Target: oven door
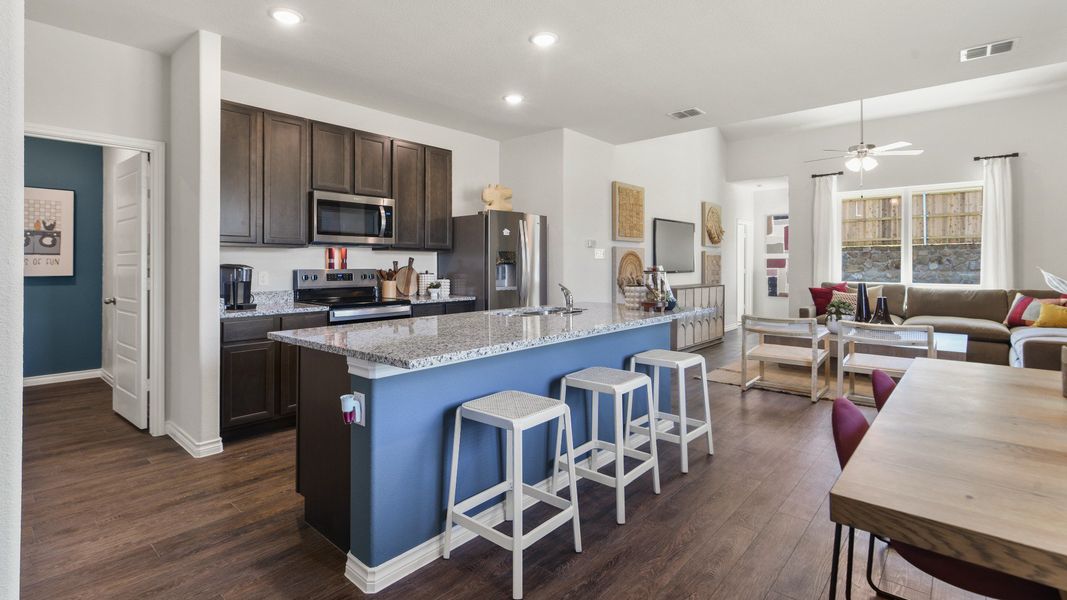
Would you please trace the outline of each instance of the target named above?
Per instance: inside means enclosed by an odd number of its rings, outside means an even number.
[[[339,308],[330,309],[328,318],[329,324],[338,324],[401,319],[411,317],[411,308],[409,304],[398,304],[394,305]]]
[[[395,220],[394,214],[395,204],[393,199],[349,195],[327,192],[316,191],[312,193],[310,222],[312,242],[318,244],[360,244],[381,245],[392,244],[395,240],[394,226]]]

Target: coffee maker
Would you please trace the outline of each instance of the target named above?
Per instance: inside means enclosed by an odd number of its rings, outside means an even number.
[[[220,296],[224,301],[226,310],[243,310],[254,309],[256,306],[251,290],[252,274],[253,268],[247,265],[233,264],[221,264],[220,269]]]

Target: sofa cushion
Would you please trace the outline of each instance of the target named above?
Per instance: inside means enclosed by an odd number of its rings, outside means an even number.
[[[1018,327],[1011,329],[1011,365],[1018,367],[1035,368],[1057,370],[1061,369],[1061,348],[1067,344],[1067,328],[1051,328]]]
[[[913,286],[908,288],[905,315],[907,319],[920,316],[932,316],[959,317],[1002,322],[1007,315],[1009,298],[1006,290],[997,290],[966,288],[926,287]]]
[[[1051,289],[1030,289],[1008,290],[1008,298],[1013,299],[1017,293],[1026,296],[1040,299],[1061,298],[1061,293]]]
[[[1009,342],[1011,335],[1007,327],[1000,322],[983,319],[949,316],[917,316],[908,318],[904,321],[904,325],[916,325],[933,326],[936,332],[966,334],[970,340],[990,342]]]

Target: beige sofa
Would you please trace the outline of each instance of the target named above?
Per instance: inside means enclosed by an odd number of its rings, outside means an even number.
[[[1067,329],[1020,327],[1010,329],[1003,324],[1016,293],[1039,298],[1057,298],[1060,294],[1051,290],[993,290],[969,288],[908,286],[901,284],[867,284],[882,285],[882,295],[886,297],[894,322],[900,324],[931,325],[938,332],[967,334],[968,338],[967,361],[1057,370],[1061,369],[1060,348],[1067,344]],[[800,317],[814,317],[815,307],[800,308]],[[826,321],[824,315],[817,318],[822,322]],[[857,284],[850,283],[849,288],[855,288]],[[833,283],[822,283],[826,288]]]

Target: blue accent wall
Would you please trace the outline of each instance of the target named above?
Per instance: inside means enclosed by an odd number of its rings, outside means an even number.
[[[70,277],[25,277],[24,282],[24,377],[101,368],[103,242],[102,237],[103,187],[103,160],[102,147],[26,137],[25,142],[25,186],[32,187],[73,190],[75,219],[74,275]]]

